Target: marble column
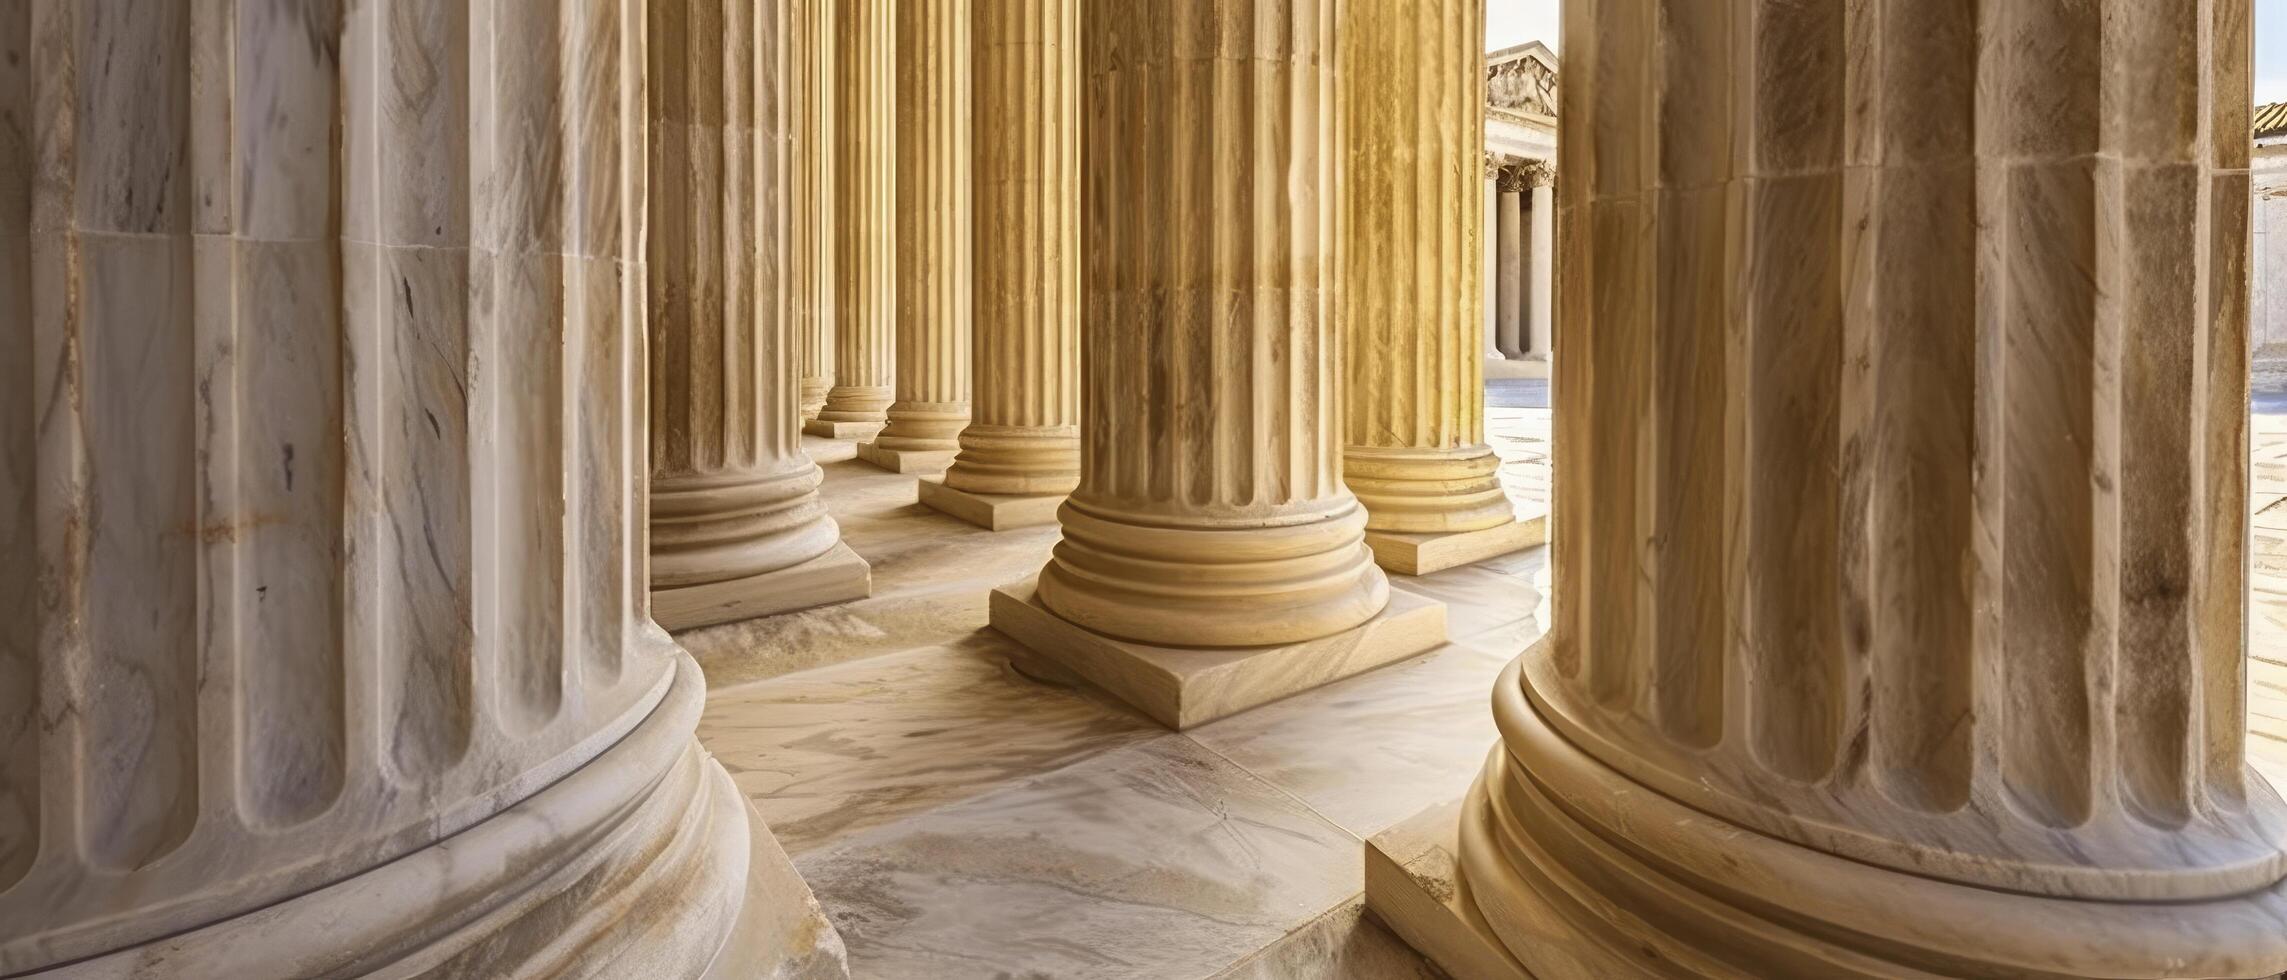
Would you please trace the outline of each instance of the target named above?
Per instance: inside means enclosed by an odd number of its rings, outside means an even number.
[[[1079,52],[1077,0],[997,0],[977,6],[974,43],[975,117],[978,130],[996,135],[976,146],[974,250],[977,280],[973,353],[974,419],[960,434],[960,452],[941,481],[923,480],[920,502],[994,530],[1054,523],[1058,506],[1079,480],[1078,322],[1079,318]]]
[[[646,616],[641,502],[645,424],[643,10],[641,3],[243,4],[34,0],[0,14],[16,63],[0,73],[0,171],[0,450],[0,677],[0,973],[84,977],[841,975],[839,941],[727,775],[693,740],[705,687],[694,663]]]
[[[1497,275],[1494,292],[1497,304],[1495,313],[1496,345],[1505,359],[1522,359],[1525,355],[1523,329],[1526,283],[1524,277],[1526,240],[1522,205],[1526,191],[1516,166],[1503,167],[1497,180],[1495,243]]]
[[[902,0],[897,4],[896,113],[898,134],[895,188],[896,401],[887,409],[887,426],[858,449],[858,458],[898,473],[941,471],[952,462],[970,414],[970,347],[973,283],[970,37],[972,14],[970,0]]]
[[[885,425],[894,390],[895,249],[894,182],[897,137],[894,74],[896,56],[893,0],[832,0],[835,22],[832,56],[836,80],[832,140],[834,190],[832,207],[833,265],[834,383],[820,412],[805,424],[805,433],[841,439],[869,439]]]
[[[1478,249],[1481,254],[1480,298],[1484,323],[1483,362],[1488,363],[1506,359],[1498,346],[1499,272],[1497,244],[1499,191],[1498,186],[1498,166],[1488,158],[1483,183],[1482,215]]]
[[[863,597],[870,592],[870,568],[846,545],[817,492],[823,474],[800,446],[798,369],[789,290],[789,97],[781,38],[783,0],[651,0],[648,37],[649,217],[646,245],[650,348],[650,582],[653,617],[671,630],[708,625]]]
[[[1524,329],[1525,349],[1528,360],[1550,360],[1553,343],[1553,322],[1555,246],[1555,206],[1553,188],[1554,170],[1544,163],[1527,168],[1529,202],[1527,264],[1525,272]]]
[[[788,32],[796,41],[789,46],[787,95],[791,142],[790,153],[787,303],[797,350],[801,415],[804,420],[816,419],[835,380],[835,245],[836,33],[834,0],[786,0]]]
[[[1342,187],[1341,318],[1348,326],[1345,481],[1367,512],[1366,541],[1382,568],[1408,575],[1424,574],[1541,543],[1540,521],[1520,521],[1497,476],[1500,460],[1483,439],[1482,361],[1474,335],[1481,324],[1481,196],[1471,179],[1481,173],[1484,86],[1481,0],[1424,0],[1410,5],[1353,5],[1342,36],[1340,94],[1345,172]]]
[[[1083,274],[1081,481],[1059,513],[1063,537],[1036,582],[995,591],[990,622],[1056,667],[1090,679],[1172,727],[1186,727],[1413,654],[1443,640],[1443,605],[1393,591],[1362,541],[1366,515],[1341,480],[1342,341],[1337,221],[1342,163],[1335,114],[1336,0],[1207,0],[1185,5],[1110,5],[1084,17]],[[1230,71],[1229,51],[1249,52],[1248,71]]]
[[[2119,0],[2083,5],[1656,4],[1650,0],[1573,0],[1565,6],[1561,238],[1580,247],[1561,269],[1554,624],[1496,683],[1499,741],[1474,789],[1439,832],[1408,823],[1369,854],[1368,902],[1457,975],[2257,977],[2287,969],[2287,808],[2245,759],[2248,5]],[[1458,880],[1381,845],[1400,837],[1458,853]]]

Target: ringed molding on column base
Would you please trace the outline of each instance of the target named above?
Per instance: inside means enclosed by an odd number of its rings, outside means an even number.
[[[1075,625],[1046,608],[1036,597],[1034,579],[993,590],[988,622],[1037,656],[1096,685],[1172,729],[1183,730],[1426,652],[1446,640],[1445,606],[1440,602],[1392,588],[1386,608],[1364,623],[1331,636],[1290,644],[1236,648],[1192,648],[1160,646],[1117,639]]]
[[[677,661],[645,719],[601,754],[538,792],[442,840],[325,887],[193,930],[84,959],[32,976],[86,978],[337,976],[505,977],[843,977],[840,939],[823,921],[775,935],[747,935],[748,928],[771,930],[788,909],[752,907],[762,895],[795,899],[783,886],[792,869],[754,868],[760,855],[751,835],[768,835],[731,779],[692,737],[705,699],[704,680],[688,656],[675,649]],[[770,944],[808,940],[805,950]],[[767,879],[759,887],[749,876],[758,869]]]
[[[1407,575],[1423,575],[1484,560],[1546,543],[1546,516],[1544,508],[1521,508],[1516,519],[1495,527],[1471,531],[1443,533],[1402,533],[1367,530],[1364,539],[1378,563],[1385,571]]]
[[[918,484],[918,501],[936,510],[992,531],[1056,524],[1058,509],[1066,498],[1066,494],[1024,495],[983,494],[946,486],[942,477],[923,477]]]
[[[802,432],[807,435],[846,440],[861,440],[871,438],[887,425],[885,421],[840,421],[814,418],[803,422]]]
[[[1430,807],[1374,836],[1365,843],[1364,896],[1368,910],[1402,940],[1452,976],[1488,980],[1532,980],[1532,974],[1504,947],[1486,922],[1458,869],[1458,837],[1462,798]]]
[[[680,630],[788,612],[863,598],[871,594],[870,566],[845,543],[838,543],[822,555],[799,564],[752,576],[701,585],[652,591],[652,617],[665,629]]]
[[[949,467],[959,452],[958,448],[922,450],[883,448],[875,442],[862,442],[856,446],[856,458],[894,473],[938,473]]]

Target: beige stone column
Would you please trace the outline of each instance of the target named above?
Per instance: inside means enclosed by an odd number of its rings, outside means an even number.
[[[1392,591],[1362,541],[1365,514],[1341,480],[1342,341],[1337,221],[1342,163],[1334,113],[1336,0],[1207,0],[1187,5],[1112,5],[1092,10],[1082,24],[1085,113],[1082,209],[1084,227],[1081,481],[1060,512],[1063,537],[1036,584],[995,591],[990,621],[1043,658],[1101,685],[1172,727],[1186,727],[1421,651],[1443,640],[1443,605]],[[1229,51],[1249,52],[1248,71],[1231,71]]]
[[[960,434],[960,453],[941,481],[923,480],[920,502],[994,530],[1054,523],[1057,507],[1079,480],[1078,322],[1079,318],[1079,52],[1077,0],[997,0],[977,6],[974,44],[975,126],[994,137],[976,144],[974,248],[977,278],[973,357],[974,419]]]
[[[832,0],[835,15],[833,153],[833,319],[835,334],[835,381],[819,414],[805,424],[805,433],[843,439],[869,439],[885,424],[893,396],[895,348],[893,323],[896,314],[894,184],[897,133],[895,113],[895,4],[890,0]]]
[[[1550,358],[1553,344],[1554,266],[1556,261],[1554,180],[1553,168],[1543,165],[1527,169],[1527,179],[1530,184],[1525,302],[1525,349],[1527,359],[1545,361]]]
[[[796,345],[802,419],[816,419],[835,380],[835,160],[837,78],[835,0],[787,0],[788,60],[787,98],[791,144],[786,295]]]
[[[36,0],[0,13],[0,32],[24,61],[0,74],[0,117],[23,123],[0,142],[0,470],[0,728],[0,973],[87,977],[839,975],[839,943],[727,775],[692,739],[705,692],[697,667],[644,613],[644,3],[439,3],[417,18],[388,5],[137,3],[130,7]]]
[[[898,473],[944,470],[960,447],[957,438],[969,420],[971,327],[973,284],[970,38],[972,11],[969,0],[902,0],[897,4],[896,113],[898,133],[895,201],[896,339],[896,401],[888,408],[886,427],[872,440],[858,446],[858,458]]]
[[[1503,360],[1507,357],[1498,347],[1499,275],[1497,243],[1499,221],[1498,165],[1489,156],[1486,162],[1482,194],[1483,201],[1478,250],[1481,256],[1480,303],[1483,320],[1483,364]]]
[[[1362,4],[1351,7],[1342,40],[1340,98],[1344,139],[1342,298],[1348,333],[1345,480],[1367,512],[1367,542],[1381,567],[1401,574],[1421,575],[1540,543],[1540,520],[1520,521],[1497,476],[1500,460],[1484,441],[1482,362],[1474,336],[1480,324],[1481,193],[1472,179],[1481,173],[1484,91],[1482,0],[1424,0],[1410,5]]]
[[[1457,975],[2252,977],[2287,969],[2287,807],[2247,764],[2244,747],[2248,6],[2117,0],[2091,5],[1654,4],[1648,0],[1574,0],[1566,5],[1558,333],[1556,598],[1552,630],[1500,678],[1493,696],[1501,740],[1453,826],[1396,836],[1441,845],[1369,855],[1368,901]],[[1460,880],[1439,882],[1434,853],[1458,847]]]
[[[1525,313],[1525,238],[1523,203],[1525,189],[1517,166],[1503,167],[1496,181],[1497,189],[1495,239],[1497,278],[1494,292],[1496,299],[1496,345],[1505,359],[1518,360],[1526,356],[1522,332]]]
[[[846,544],[818,495],[820,468],[801,450],[797,366],[787,278],[790,156],[779,0],[652,0],[648,85],[650,205],[646,250],[650,325],[650,583],[654,619],[671,630],[713,624],[862,597],[870,592],[870,569]]]

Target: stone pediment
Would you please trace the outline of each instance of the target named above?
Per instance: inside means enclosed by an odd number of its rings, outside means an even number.
[[[1556,91],[1558,64],[1555,56],[1542,42],[1534,41],[1489,53],[1486,59],[1487,87],[1486,101],[1489,108],[1530,115],[1553,117],[1556,113]]]

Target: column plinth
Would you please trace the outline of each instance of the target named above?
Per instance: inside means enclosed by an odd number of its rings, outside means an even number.
[[[887,422],[887,410],[894,400],[896,287],[895,182],[897,142],[895,5],[889,0],[838,0],[834,5],[835,114],[831,122],[834,176],[833,275],[834,383],[818,413],[803,426],[808,434],[844,439],[873,437]]]
[[[1396,659],[1443,641],[1443,607],[1410,600],[1393,609],[1389,585],[1362,542],[1366,515],[1342,483],[1338,412],[1343,390],[1335,225],[1341,162],[1334,138],[1334,0],[1212,0],[1171,11],[1146,5],[1110,7],[1083,24],[1083,95],[1091,103],[1081,220],[1095,232],[1084,252],[1081,477],[1060,513],[1063,537],[1033,586],[996,592],[991,622],[1032,648],[1179,728]],[[1226,45],[1249,46],[1255,71],[1231,74],[1216,53]],[[1270,168],[1282,175],[1275,193],[1257,191]],[[1277,34],[1251,32],[1257,21],[1288,26]],[[1216,670],[1171,669],[1168,658]]]
[[[705,688],[695,664],[647,615],[642,491],[646,469],[645,43],[678,44],[689,26],[767,48],[751,4],[440,4],[415,17],[379,4],[138,5],[131,16],[96,16],[75,0],[37,0],[15,8],[25,62],[0,95],[28,138],[1,143],[0,240],[0,509],[0,719],[0,974],[85,978],[339,976],[591,977],[842,976],[839,941],[735,786],[693,739]]]
[[[1549,630],[1495,684],[1499,744],[1462,805],[1375,839],[1367,900],[1399,932],[1461,973],[1550,976],[2270,976],[2287,965],[2287,804],[2247,764],[2245,740],[2247,45],[2181,45],[2181,37],[2245,37],[2247,8],[2113,2],[2102,19],[2055,7],[1681,9],[1640,0],[1568,2],[1558,237],[1570,247],[1558,281],[1554,602]]]
[[[971,4],[966,0],[912,0],[898,5],[897,113],[899,133],[896,185],[896,401],[887,408],[887,424],[875,438],[859,446],[859,458],[895,472],[939,471],[951,463],[970,414],[970,344],[973,286],[971,118]]]
[[[932,507],[995,530],[1054,523],[1057,506],[1079,481],[1078,392],[1078,154],[1079,50],[1077,0],[1006,0],[977,7],[974,96],[978,129],[995,135],[976,147],[975,200],[976,309],[972,363],[974,419],[959,435],[959,453],[941,481],[922,483],[919,499]]]
[[[1418,575],[1538,543],[1538,525],[1521,523],[1498,478],[1499,459],[1483,439],[1483,363],[1474,334],[1480,328],[1482,230],[1477,176],[1482,158],[1483,90],[1481,4],[1468,0],[1434,0],[1413,6],[1363,5],[1351,9],[1352,30],[1345,32],[1341,97],[1346,160],[1341,216],[1347,231],[1342,271],[1348,346],[1344,480],[1367,511],[1367,541],[1384,569]]]

